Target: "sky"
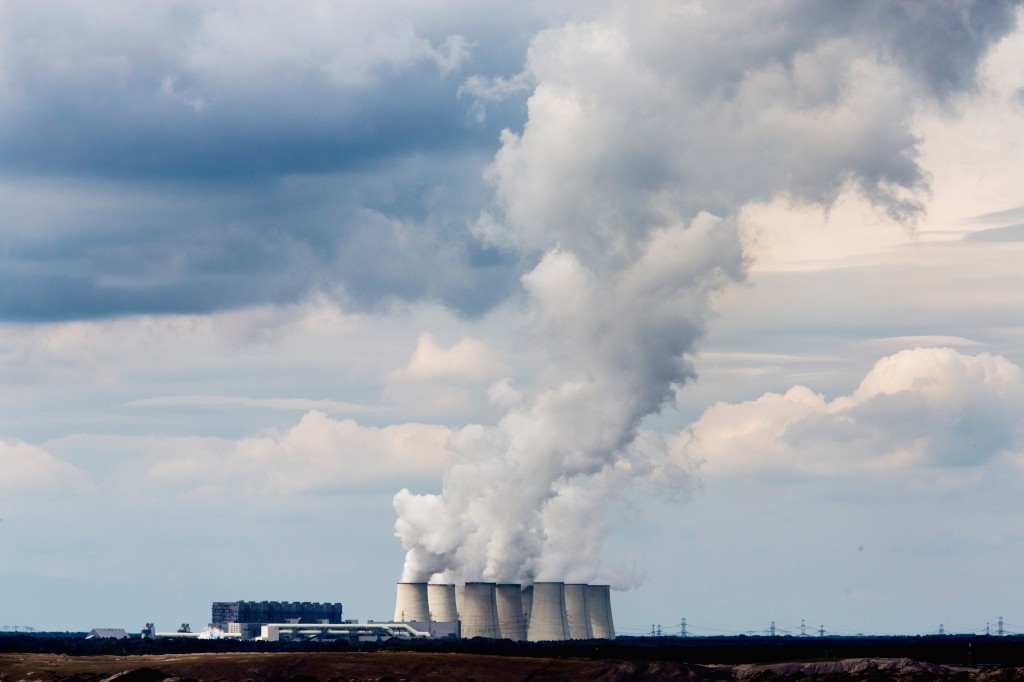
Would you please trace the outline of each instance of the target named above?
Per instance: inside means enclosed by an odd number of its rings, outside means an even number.
[[[824,628],[830,634],[980,632],[1003,616],[1007,631],[1024,632],[1018,568],[1024,563],[1024,316],[1024,6],[1008,2],[694,2],[316,2],[157,0],[141,3],[0,0],[0,627],[72,630],[206,625],[213,600],[342,601],[347,619],[389,619],[398,579],[609,582],[618,633],[679,632],[708,635]]]

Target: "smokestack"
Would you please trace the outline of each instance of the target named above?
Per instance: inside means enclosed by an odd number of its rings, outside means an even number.
[[[394,621],[398,622],[409,621],[416,621],[429,622],[430,618],[429,612],[427,583],[399,582],[397,586],[397,591]]]
[[[456,604],[455,584],[429,584],[427,594],[429,611],[432,620],[440,622],[453,622],[458,620],[458,612]]]
[[[501,635],[497,616],[496,587],[494,583],[478,582],[467,582],[459,608],[462,636],[466,638],[481,637],[499,639]]]
[[[569,631],[566,613],[565,594],[565,584],[560,582],[535,582],[534,586],[528,631],[528,641],[561,641],[569,638]]]
[[[589,592],[587,584],[565,584],[565,605],[570,639],[593,639],[589,601]]]
[[[588,589],[592,635],[596,639],[614,639],[615,635],[610,598],[610,585],[590,585]]]
[[[497,617],[501,638],[516,641],[522,641],[526,639],[526,623],[523,612],[522,593],[522,587],[518,584],[497,584],[496,590]]]

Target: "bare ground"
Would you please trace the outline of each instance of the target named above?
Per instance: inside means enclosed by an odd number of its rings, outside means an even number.
[[[1024,680],[1024,669],[979,670],[922,663],[906,659],[849,659],[840,661],[798,662],[763,665],[714,666],[650,660],[630,661],[493,656],[455,653],[355,652],[351,653],[231,653],[117,656],[73,656],[49,654],[0,654],[0,682],[269,682],[273,681],[310,682],[488,681],[499,682],[575,680],[596,680],[604,682],[691,680],[741,680],[748,682],[799,680],[805,682],[850,680],[868,682],[887,680],[918,681],[996,682]]]

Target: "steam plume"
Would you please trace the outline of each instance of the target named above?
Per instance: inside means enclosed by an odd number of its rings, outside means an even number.
[[[493,426],[469,425],[456,432],[448,445],[458,461],[445,475],[441,495],[416,495],[404,489],[395,496],[396,532],[407,552],[402,580],[457,579],[591,581],[598,576],[606,501],[628,483],[647,479],[677,485],[687,479],[685,462],[655,436],[637,439],[642,421],[672,400],[676,387],[695,376],[687,357],[702,335],[714,291],[744,276],[744,259],[735,217],[745,204],[779,197],[828,205],[844,192],[856,192],[896,219],[912,221],[919,212],[927,174],[916,164],[916,139],[909,125],[916,107],[971,85],[976,61],[990,43],[1012,27],[1013,6],[1003,3],[936,4],[925,14],[900,10],[901,3],[828,4],[792,2],[737,6],[659,3],[544,32],[534,39],[522,79],[535,82],[522,135],[507,131],[489,172],[498,202],[475,226],[479,238],[541,256],[537,265],[521,278],[526,297],[524,328],[548,357],[541,387],[529,391]],[[956,56],[937,63],[907,49],[908,35],[926,50],[933,35],[963,36]],[[736,38],[745,35],[770,36],[757,44]]]

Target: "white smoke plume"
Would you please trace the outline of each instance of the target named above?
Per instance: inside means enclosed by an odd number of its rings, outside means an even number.
[[[206,640],[214,640],[223,639],[226,634],[224,631],[209,624],[205,629],[196,636],[197,639]]]
[[[972,85],[977,60],[996,39],[1012,28],[1014,11],[1009,3],[869,3],[772,2],[743,4],[653,2],[613,6],[596,19],[542,32],[533,40],[521,81],[534,83],[523,133],[506,132],[489,172],[498,202],[475,226],[480,239],[540,256],[538,264],[521,279],[527,300],[524,331],[548,357],[542,386],[519,389],[519,399],[494,426],[470,425],[455,432],[448,445],[458,462],[446,473],[440,495],[416,495],[404,489],[394,497],[397,535],[408,552],[402,580],[483,579],[504,581],[609,579],[598,563],[607,501],[631,483],[650,481],[677,488],[689,482],[685,457],[655,437],[637,439],[641,421],[670,402],[678,386],[696,375],[686,358],[702,335],[714,291],[744,275],[744,257],[735,218],[745,204],[781,197],[828,206],[845,192],[858,193],[895,220],[912,222],[921,210],[927,174],[917,163],[912,120],[918,105],[939,102]]]

